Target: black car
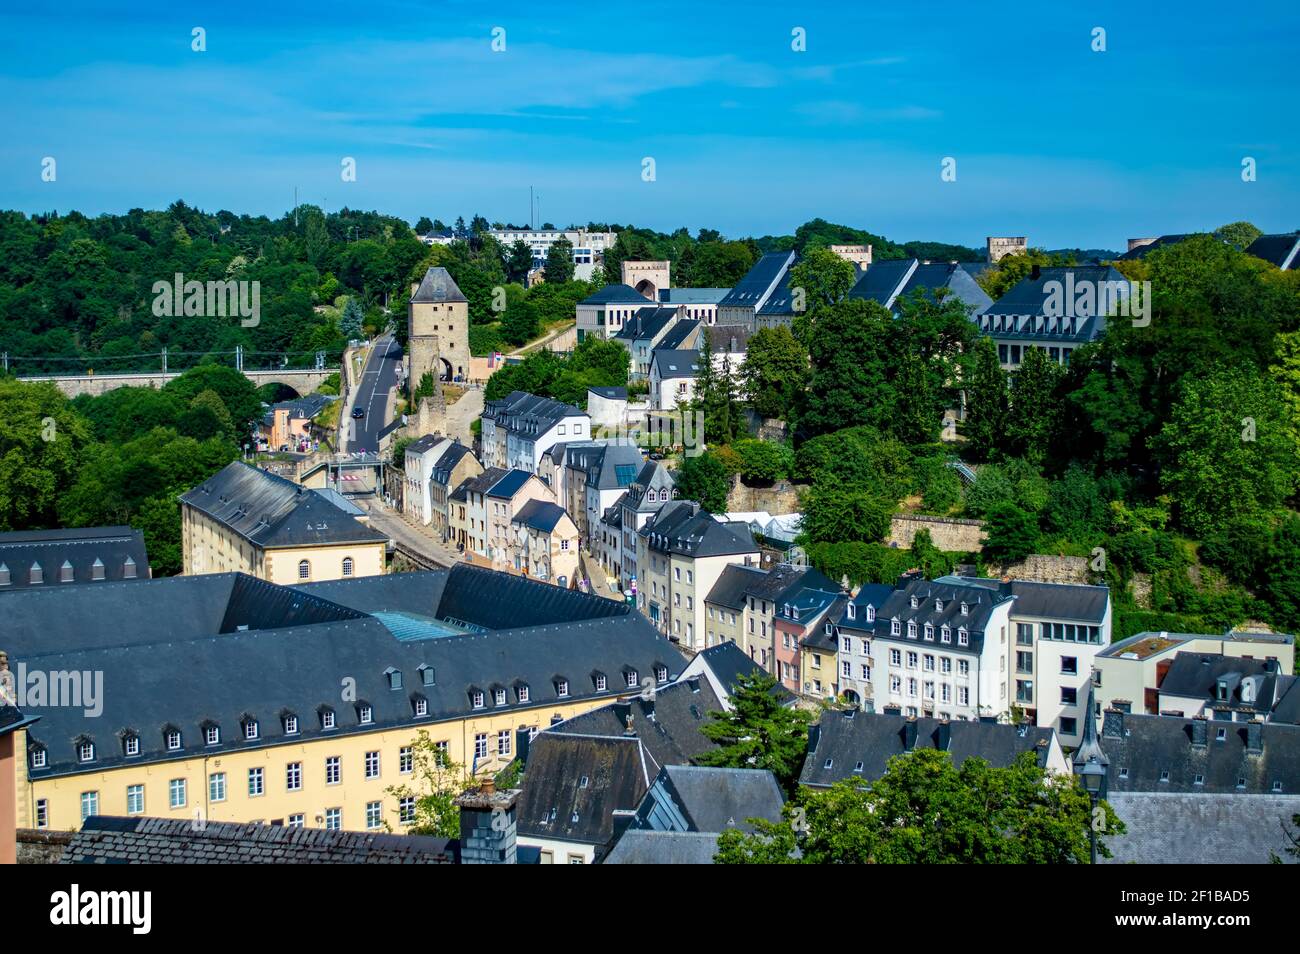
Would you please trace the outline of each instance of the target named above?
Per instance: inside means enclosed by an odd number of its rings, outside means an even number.
[[[353,408],[352,414],[353,419],[362,419],[365,415],[365,408],[358,406]]]

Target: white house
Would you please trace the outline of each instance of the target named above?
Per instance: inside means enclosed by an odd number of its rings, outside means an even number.
[[[584,441],[590,439],[590,417],[586,412],[571,405],[517,390],[503,399],[486,403],[481,420],[481,438],[484,466],[523,470],[531,474],[537,473],[544,453],[557,442]]]
[[[438,435],[425,435],[405,446],[404,471],[406,483],[405,504],[406,511],[413,514],[426,526],[433,522],[434,510],[431,489],[431,482],[436,463],[441,455],[453,442]]]
[[[695,380],[698,373],[701,356],[697,350],[658,350],[653,353],[650,367],[649,380],[651,404],[652,408],[659,411],[669,411],[677,408],[679,404],[687,404],[694,399]]]

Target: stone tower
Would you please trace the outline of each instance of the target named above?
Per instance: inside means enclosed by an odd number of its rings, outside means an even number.
[[[408,336],[409,378],[412,390],[418,387],[424,373],[432,372],[436,380],[463,381],[468,379],[470,366],[468,301],[446,269],[442,267],[430,267],[410,298]]]
[[[638,292],[652,301],[658,301],[660,291],[670,288],[670,261],[625,261],[621,263],[622,283],[634,288]]]

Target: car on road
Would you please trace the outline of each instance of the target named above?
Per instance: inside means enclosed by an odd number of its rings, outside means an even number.
[[[365,408],[357,406],[353,408],[352,414],[352,418],[357,419],[364,418],[365,414]]]

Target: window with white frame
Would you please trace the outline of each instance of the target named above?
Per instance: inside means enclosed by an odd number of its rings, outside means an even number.
[[[226,796],[226,777],[224,772],[214,773],[209,775],[209,801],[214,802],[220,802],[225,800]]]
[[[475,735],[474,752],[476,759],[485,759],[488,755],[488,737],[487,733],[479,733]]]
[[[93,742],[89,740],[82,740],[78,745],[78,758],[80,762],[89,762],[94,760],[95,756],[95,747]]]
[[[373,722],[373,710],[371,706],[362,704],[359,708],[359,720],[360,724],[369,724]]]
[[[900,635],[901,631],[901,626],[899,618],[893,618],[891,621],[891,635]]]
[[[341,815],[341,808],[334,807],[332,808],[327,808],[324,813],[324,826],[326,830],[340,830],[342,826]]]
[[[31,755],[31,764],[34,769],[38,769],[45,768],[47,764],[47,750],[42,746],[38,746],[32,748]]]
[[[365,814],[366,822],[366,828],[370,830],[377,829],[382,826],[382,801],[371,801],[366,804]]]
[[[413,746],[402,746],[399,750],[399,774],[411,774],[413,770]]]
[[[205,738],[205,744],[211,746],[220,744],[220,731],[218,726],[214,725],[209,725],[204,728]]]
[[[499,730],[497,736],[497,755],[504,757],[508,757],[511,753],[511,730]]]
[[[287,823],[287,827],[294,828],[301,828],[305,827],[305,815],[302,813],[293,813],[288,816]]]
[[[183,778],[169,780],[169,807],[173,809],[184,808],[187,801],[187,779]]]
[[[135,784],[127,786],[127,809],[128,815],[144,814],[144,788],[143,784]]]
[[[123,738],[124,754],[127,756],[134,756],[139,755],[140,749],[140,743],[138,735],[132,734],[128,734]]]
[[[248,769],[247,781],[248,783],[248,795],[251,797],[261,796],[264,792],[264,771],[262,767],[253,767]]]
[[[341,780],[341,756],[331,756],[325,758],[325,784],[330,785],[339,784]]]
[[[297,734],[299,730],[297,715],[285,715],[282,720],[282,725],[284,734],[289,735]]]
[[[380,752],[376,750],[374,751],[367,751],[364,756],[364,777],[367,779],[378,778],[380,774]]]
[[[91,816],[98,815],[99,795],[97,791],[82,792],[80,796],[81,818],[83,822]]]
[[[168,730],[165,734],[165,746],[168,751],[177,751],[181,749],[182,745],[182,736],[180,731],[176,730]]]
[[[416,800],[414,796],[404,796],[399,799],[399,822],[403,824],[413,824],[416,818]]]
[[[286,764],[286,791],[298,791],[302,789],[302,762],[291,762]]]
[[[639,685],[638,674],[636,670],[628,670],[625,672],[626,686],[629,688],[634,688]]]
[[[257,740],[259,733],[259,725],[256,720],[250,719],[244,722],[244,736],[246,740]]]

